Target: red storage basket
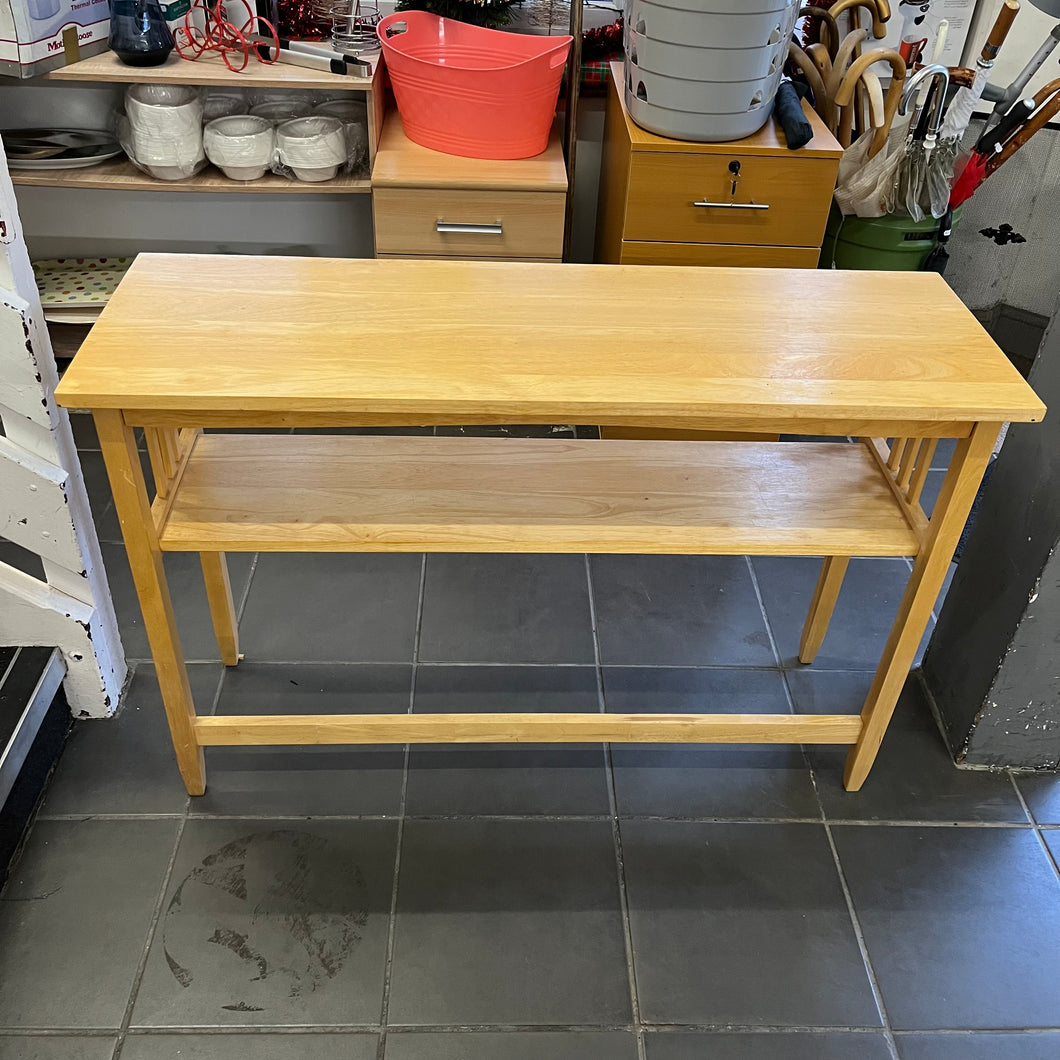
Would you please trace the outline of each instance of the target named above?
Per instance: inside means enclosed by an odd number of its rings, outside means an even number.
[[[514,159],[536,156],[547,147],[564,67],[572,38],[515,34],[473,26],[420,11],[406,11],[385,16],[378,25],[378,33],[406,136],[422,146],[460,156],[496,159]]]

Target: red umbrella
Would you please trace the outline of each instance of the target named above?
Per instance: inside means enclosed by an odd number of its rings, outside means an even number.
[[[949,206],[954,209],[966,201],[993,170],[989,166],[1012,135],[1026,123],[1038,105],[1034,98],[1017,101],[996,127],[987,131],[977,142],[968,161],[952,186]]]

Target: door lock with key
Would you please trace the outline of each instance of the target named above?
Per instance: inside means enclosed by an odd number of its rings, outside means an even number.
[[[741,173],[742,165],[739,160],[733,159],[728,165],[728,171],[731,175],[730,201],[726,202],[694,201],[692,206],[703,208],[719,208],[749,210],[769,210],[769,204],[743,203],[735,202],[737,189]]]

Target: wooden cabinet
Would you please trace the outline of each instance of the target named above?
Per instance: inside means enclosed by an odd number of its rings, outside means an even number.
[[[597,223],[596,261],[609,263],[814,268],[817,263],[842,149],[813,112],[805,108],[815,134],[809,144],[797,151],[788,151],[779,127],[772,121],[751,137],[731,143],[697,143],[661,137],[637,126],[626,111],[622,93],[623,65],[615,62],[609,87]]]
[[[388,112],[372,176],[376,254],[381,257],[437,257],[561,261],[567,181],[558,124],[544,153],[534,158],[521,160],[485,160],[449,155],[418,146],[405,136],[398,112]]]

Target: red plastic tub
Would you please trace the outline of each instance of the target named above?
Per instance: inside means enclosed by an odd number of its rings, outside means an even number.
[[[379,36],[406,135],[421,146],[460,156],[496,159],[529,158],[544,151],[548,143],[562,75],[572,38],[515,34],[473,26],[419,11],[408,11],[387,15],[378,25]]]

